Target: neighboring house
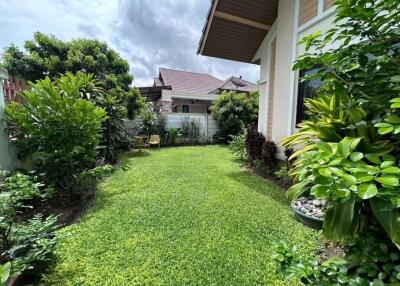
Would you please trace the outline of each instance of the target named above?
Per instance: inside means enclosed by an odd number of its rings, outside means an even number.
[[[140,93],[149,102],[153,105],[154,111],[166,113],[208,113],[211,105],[218,95],[225,91],[252,92],[258,89],[257,85],[244,80],[240,78],[232,77],[223,81],[207,74],[196,73],[169,69],[160,68],[158,77],[155,78],[152,86],[139,88]]]
[[[296,125],[304,116],[304,98],[312,96],[320,85],[318,80],[299,84],[299,76],[315,72],[312,70],[296,72],[292,70],[293,63],[304,51],[304,47],[298,44],[300,39],[319,30],[323,32],[332,27],[335,11],[333,4],[334,0],[213,0],[199,45],[198,53],[203,55],[260,65],[260,78],[259,83],[260,97],[259,120],[258,128],[268,138],[278,142],[284,137],[295,132]]]

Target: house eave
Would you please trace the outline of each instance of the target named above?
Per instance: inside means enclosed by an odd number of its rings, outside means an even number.
[[[234,0],[212,0],[211,4],[203,30],[198,48],[197,53],[202,55],[247,63],[260,64],[255,56],[262,42],[271,28],[277,16],[277,10],[278,0],[244,0],[239,2]]]

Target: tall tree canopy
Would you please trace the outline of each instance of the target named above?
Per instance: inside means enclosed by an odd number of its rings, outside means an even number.
[[[129,73],[129,65],[127,61],[120,57],[120,55],[106,44],[97,40],[89,39],[77,39],[67,42],[62,41],[57,39],[53,36],[44,34],[40,32],[35,32],[32,40],[26,40],[23,51],[14,45],[6,48],[3,54],[3,65],[12,74],[27,80],[34,81],[47,77],[56,78],[67,72],[77,73],[79,71],[93,74],[94,78],[105,82],[107,90],[118,88],[128,91],[133,78]]]

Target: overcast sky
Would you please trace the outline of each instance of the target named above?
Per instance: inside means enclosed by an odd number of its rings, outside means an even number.
[[[163,67],[198,72],[205,72],[220,78],[225,79],[233,75],[238,76],[242,75],[245,79],[256,82],[259,76],[259,68],[255,65],[239,63],[196,55],[197,47],[210,3],[208,0],[42,0],[0,0],[0,51],[12,43],[22,47],[24,41],[32,38],[34,31],[40,31],[48,34],[52,34],[63,40],[68,40],[81,37],[98,39],[106,42],[120,53],[130,63],[131,71],[135,78],[134,83],[137,87],[149,84],[157,73],[159,67]]]

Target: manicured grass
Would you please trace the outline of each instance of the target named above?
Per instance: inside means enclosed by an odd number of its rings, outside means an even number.
[[[293,285],[288,282],[281,281],[275,271],[277,266],[270,257],[274,242],[285,240],[298,244],[306,254],[317,247],[316,233],[296,222],[292,215],[283,191],[273,184],[242,169],[226,147],[214,146],[191,147],[169,148],[153,151],[147,156],[125,158],[126,163],[131,168],[127,171],[119,170],[103,183],[93,206],[80,222],[65,229],[71,233],[60,245],[57,252],[58,262],[54,269],[46,278],[49,285],[261,285]]]

